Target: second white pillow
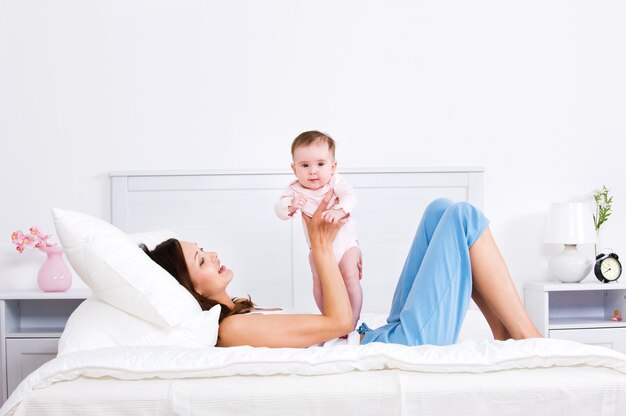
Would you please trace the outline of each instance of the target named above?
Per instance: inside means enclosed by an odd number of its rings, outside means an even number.
[[[58,350],[58,355],[79,351],[120,346],[146,346],[173,345],[194,348],[214,346],[217,340],[218,320],[221,306],[217,305],[209,311],[199,312],[190,319],[176,327],[167,327],[159,326],[139,318],[114,307],[92,296],[83,302],[72,314],[59,341]]]
[[[58,237],[63,247],[68,260],[80,277],[92,290],[97,297],[109,304],[138,317],[158,325],[172,327],[191,319],[202,310],[190,293],[184,288],[166,271],[152,260],[124,233],[112,224],[83,213],[53,208],[52,212]]]

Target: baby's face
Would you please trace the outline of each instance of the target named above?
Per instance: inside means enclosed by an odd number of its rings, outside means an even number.
[[[295,149],[293,156],[294,163],[292,163],[292,168],[300,184],[306,188],[314,190],[321,188],[328,183],[335,172],[336,163],[326,143],[321,142],[317,142],[308,146]]]

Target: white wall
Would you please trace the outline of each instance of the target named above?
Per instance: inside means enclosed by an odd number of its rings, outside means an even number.
[[[558,1],[426,1],[156,0],[83,1],[0,0],[0,137],[2,142],[0,225],[0,290],[36,287],[36,273],[44,254],[32,250],[19,255],[10,243],[10,232],[36,225],[53,233],[50,206],[82,211],[110,220],[109,172],[117,170],[290,168],[289,142],[302,130],[321,129],[337,138],[340,167],[427,166],[485,166],[485,210],[492,220],[492,228],[519,288],[527,280],[549,280],[546,260],[553,250],[542,245],[542,231],[550,202],[587,200],[605,183],[614,195],[614,212],[601,236],[603,244],[626,256],[626,187],[624,162],[626,125],[626,1]]]

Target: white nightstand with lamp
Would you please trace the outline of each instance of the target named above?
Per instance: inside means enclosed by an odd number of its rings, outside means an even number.
[[[524,300],[526,308],[534,324],[544,337],[564,339],[611,348],[626,354],[626,321],[621,319],[626,312],[626,283],[617,281],[600,283],[618,279],[619,275],[616,270],[599,270],[602,258],[594,271],[598,279],[590,282],[579,283],[589,275],[596,262],[591,256],[587,257],[577,250],[577,244],[596,244],[596,233],[590,204],[582,203],[557,203],[551,205],[544,237],[545,244],[558,244],[566,246],[563,251],[549,260],[549,270],[559,282],[527,282],[524,287]],[[617,256],[607,258],[609,268],[613,262],[618,263]]]

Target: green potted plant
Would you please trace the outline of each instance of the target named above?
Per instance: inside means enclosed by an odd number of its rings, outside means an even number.
[[[611,214],[611,212],[613,197],[609,195],[609,190],[604,185],[601,190],[594,193],[594,197],[596,208],[595,212],[593,216],[597,238],[599,236],[599,232],[601,227],[607,220]],[[595,254],[597,257],[598,253],[597,243],[595,245]]]

